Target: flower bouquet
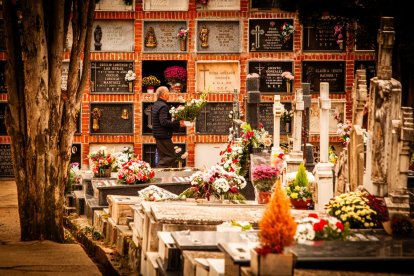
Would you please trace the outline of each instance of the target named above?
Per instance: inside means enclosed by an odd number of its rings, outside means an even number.
[[[273,187],[278,177],[279,173],[279,169],[277,168],[262,164],[261,164],[253,168],[251,180],[254,187],[256,199],[259,204],[265,204],[269,202],[271,195]]]
[[[206,105],[207,101],[206,99],[208,94],[207,92],[203,92],[200,97],[199,99],[193,99],[186,101],[185,105],[181,105],[176,108],[172,107],[169,112],[170,112],[172,116],[172,120],[179,121],[181,120],[193,122],[196,118],[197,116],[204,107]]]
[[[284,123],[290,123],[292,119],[293,113],[293,111],[292,110],[284,109],[284,111],[281,117],[281,121]]]
[[[351,229],[360,228],[370,228],[381,227],[383,222],[388,220],[388,212],[384,203],[367,192],[356,191],[354,192],[345,193],[331,199],[328,203],[325,208],[328,214],[337,218],[343,222],[343,223],[348,222]]]
[[[236,200],[242,201],[245,200],[244,196],[238,192],[246,186],[246,180],[241,176],[233,172],[226,172],[223,167],[218,164],[203,172],[199,171],[190,176],[191,187],[187,189],[179,195],[179,198],[204,198],[208,200],[212,197],[217,199]]]
[[[336,41],[338,45],[341,50],[343,49],[343,42],[344,37],[342,33],[344,25],[340,23],[339,23],[334,26],[334,32],[333,36],[338,40]]]
[[[296,233],[294,239],[299,243],[303,243],[307,241],[320,240],[344,240],[350,235],[349,224],[347,223],[343,224],[341,221],[334,217],[330,216],[326,218],[320,218],[316,213],[310,213],[307,217],[300,219],[296,221],[298,225]]]
[[[285,43],[289,40],[294,32],[294,26],[286,22],[283,22],[285,23],[281,26],[280,33],[279,37],[282,42]]]
[[[151,181],[155,174],[154,172],[148,163],[144,161],[136,159],[133,159],[123,164],[121,168],[118,172],[118,183],[131,185],[134,184],[146,183]]]
[[[188,33],[189,29],[184,29],[186,28],[181,27],[178,32],[177,34],[177,38],[181,40],[186,40],[188,36]]]
[[[177,82],[181,83],[185,83],[187,78],[187,72],[185,68],[180,66],[170,66],[172,67],[168,67],[164,72],[164,76],[167,82],[172,84]]]
[[[337,133],[340,137],[344,146],[346,146],[349,144],[350,140],[350,133],[352,128],[352,124],[349,120],[345,120],[345,122],[343,123],[338,123],[337,126]]]
[[[112,170],[112,168],[115,164],[116,163],[116,159],[113,155],[109,153],[105,153],[106,147],[100,147],[102,148],[95,153],[92,153],[88,154],[88,158],[92,167],[92,171],[94,172],[95,177],[110,177],[110,174]]]
[[[294,75],[292,75],[292,73],[288,71],[283,71],[285,72],[282,72],[281,76],[283,80],[287,81],[285,82],[290,82],[294,80]]]
[[[160,80],[158,80],[155,76],[152,75],[142,78],[142,86],[146,87],[155,86],[159,86],[161,84]]]
[[[134,81],[136,78],[136,74],[131,70],[130,70],[126,73],[125,77],[125,81],[130,82]]]
[[[73,184],[81,184],[82,180],[82,174],[79,167],[79,163],[75,162],[70,164],[70,168],[69,168],[67,184],[65,186],[65,193],[69,193],[72,189]]]

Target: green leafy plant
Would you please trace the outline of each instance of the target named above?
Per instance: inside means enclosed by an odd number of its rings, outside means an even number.
[[[302,162],[299,166],[298,170],[295,177],[293,181],[288,179],[288,185],[286,188],[286,192],[289,198],[306,200],[312,198],[312,194],[309,189],[308,186],[309,183],[308,174],[304,165]]]

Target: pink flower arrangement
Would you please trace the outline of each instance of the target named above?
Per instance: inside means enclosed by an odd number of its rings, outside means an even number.
[[[178,38],[182,40],[186,40],[187,38],[189,29],[184,29],[186,28],[181,27],[178,32],[177,35]]]
[[[164,76],[168,83],[169,82],[176,82],[185,83],[187,78],[187,72],[185,68],[180,66],[170,66],[172,67],[168,67],[164,72]]]
[[[336,41],[339,46],[342,46],[343,40],[343,33],[342,35],[343,25],[339,23],[334,26],[334,37],[336,37],[337,41]]]
[[[346,146],[349,144],[350,140],[350,133],[352,128],[352,124],[349,120],[345,120],[345,122],[343,123],[338,123],[337,126],[337,133],[342,141],[344,146]]]
[[[118,172],[118,183],[123,184],[133,184],[146,183],[151,181],[155,174],[150,166],[147,162],[140,160],[135,160],[133,159],[123,164],[121,168]]]
[[[262,164],[254,168],[252,174],[252,182],[255,188],[260,191],[270,191],[272,188],[279,174],[279,169],[277,168]]]
[[[281,78],[282,76],[283,80],[288,81],[293,81],[294,79],[294,77],[291,72],[287,71],[285,71],[281,74]]]

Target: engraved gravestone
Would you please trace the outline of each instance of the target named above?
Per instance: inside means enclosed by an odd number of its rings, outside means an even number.
[[[217,10],[240,10],[240,1],[238,0],[210,0],[205,2],[208,2],[205,4],[200,3],[200,1],[197,1],[196,6],[197,10],[210,10],[208,11]]]
[[[249,74],[256,73],[260,76],[260,92],[287,92],[286,83],[282,78],[281,75],[284,71],[292,72],[293,66],[292,62],[288,61],[284,62],[285,61],[249,61]]]
[[[197,52],[204,53],[238,53],[241,51],[240,40],[241,42],[240,27],[240,21],[233,21],[229,20],[223,21],[210,21],[198,20],[196,30]],[[207,29],[208,33],[207,38],[205,33]],[[209,41],[206,45],[205,40]]]
[[[90,106],[90,114],[91,112],[90,121],[90,135],[99,134],[133,134],[133,103],[92,103]],[[100,114],[97,117],[96,114]]]
[[[152,135],[152,108],[154,103],[152,102],[143,102],[142,105],[142,134],[145,135]],[[186,127],[179,127],[178,130],[176,128],[173,133],[176,134],[186,134]],[[169,107],[178,107],[181,103],[177,102],[168,102]]]
[[[7,135],[7,131],[5,123],[5,117],[7,105],[7,103],[0,103],[0,135]]]
[[[271,134],[273,133],[274,125],[273,103],[274,102],[263,102],[259,104],[259,123],[262,123],[263,127],[267,131]],[[283,125],[281,121],[280,135],[290,134],[292,129],[290,125],[287,129],[284,124]],[[288,110],[289,112],[292,108],[290,102],[282,102],[283,106],[284,104],[284,109]]]
[[[346,36],[346,30],[343,23],[337,21],[337,20],[321,19],[313,23],[305,23],[303,29],[303,51],[339,51],[343,50],[345,46]]]
[[[143,2],[142,6],[144,11],[188,11],[189,0],[143,0]]]
[[[177,36],[178,31],[182,28],[187,29],[187,21],[144,21],[143,34],[143,50],[146,52],[181,52],[180,45],[180,40]],[[187,40],[184,42],[187,43]]]
[[[233,102],[209,102],[199,114],[196,120],[196,133],[201,134],[229,134],[229,130],[232,126],[232,121],[229,116],[230,112],[233,108]]]
[[[113,93],[133,93],[133,86],[125,80],[125,76],[129,70],[134,71],[134,65],[132,61],[91,61],[90,87],[92,94]]]
[[[114,52],[130,52],[134,51],[134,21],[130,20],[95,20],[92,28],[93,34],[91,41],[91,51]]]
[[[6,82],[5,74],[5,70],[6,62],[4,61],[0,61],[0,93],[7,93]]]
[[[239,62],[197,62],[196,66],[196,70],[197,92],[202,92],[207,90],[211,92],[229,93],[233,93],[234,89],[240,89],[239,66]]]
[[[367,70],[366,71],[367,88],[367,92],[369,92],[370,83],[370,79],[376,76],[376,65],[374,60],[355,60],[354,63],[354,75],[356,74],[356,70],[363,69]]]
[[[319,92],[320,82],[329,82],[329,87],[330,93],[345,93],[345,61],[302,61],[302,82],[310,83],[310,92]]]
[[[248,31],[249,35],[249,52],[263,52],[286,51],[293,51],[293,19],[249,19],[249,27]]]
[[[340,102],[336,101],[331,101],[331,108],[329,112],[329,122],[328,120],[329,128],[329,134],[333,135],[337,133],[337,124],[342,121],[343,122],[345,118],[345,102],[343,101]],[[310,123],[309,132],[311,134],[320,134],[320,111],[319,106],[317,102],[312,102],[310,109],[310,120],[309,125]]]
[[[0,178],[10,178],[14,177],[13,160],[12,162],[11,151],[11,145],[9,144],[0,144]]]

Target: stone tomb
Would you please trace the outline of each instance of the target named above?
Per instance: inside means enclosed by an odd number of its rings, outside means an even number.
[[[93,36],[91,42],[91,52],[95,51],[104,52],[134,52],[134,21],[130,20],[94,20],[93,27]]]
[[[242,36],[241,37],[240,21],[234,21],[228,20],[224,21],[198,20],[196,24],[197,24],[196,33],[196,51],[200,53],[241,53],[241,47],[240,43]]]
[[[156,52],[161,53],[172,52],[176,52],[187,51],[180,48],[180,40],[177,36],[178,31],[182,28],[187,29],[188,27],[186,21],[152,21],[147,20],[143,22],[143,41],[142,48],[144,52]],[[186,45],[188,40],[185,40]]]
[[[208,91],[212,93],[234,93],[234,89],[240,89],[239,66],[239,62],[235,61],[221,62],[201,62],[196,62],[196,91],[200,93],[204,91]]]

